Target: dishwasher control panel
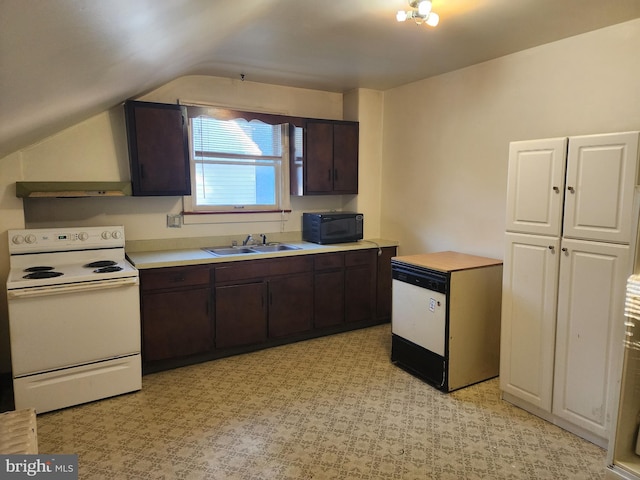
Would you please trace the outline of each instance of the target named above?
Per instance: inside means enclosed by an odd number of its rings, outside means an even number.
[[[447,275],[442,273],[422,268],[410,266],[392,261],[392,277],[396,280],[430,290],[447,294]]]

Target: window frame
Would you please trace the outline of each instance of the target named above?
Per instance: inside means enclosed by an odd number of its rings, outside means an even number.
[[[242,111],[225,108],[199,105],[186,105],[187,111],[189,135],[189,149],[190,169],[192,177],[192,194],[183,198],[183,212],[185,216],[185,223],[208,223],[204,221],[195,219],[199,216],[222,215],[228,219],[233,214],[244,216],[248,214],[256,214],[260,217],[264,214],[278,214],[280,220],[292,210],[290,201],[291,193],[290,167],[292,151],[295,146],[291,140],[294,126],[304,126],[304,119],[300,117],[293,117],[285,115]],[[279,181],[275,182],[280,184],[275,196],[279,197],[279,204],[274,208],[238,208],[234,206],[227,206],[220,208],[214,206],[196,205],[195,196],[195,173],[196,163],[193,157],[194,153],[192,127],[192,119],[202,116],[206,116],[220,120],[226,120],[243,119],[247,121],[256,120],[272,125],[289,125],[283,128],[283,159],[279,168]],[[187,216],[193,217],[188,222]],[[254,219],[256,215],[251,215]]]

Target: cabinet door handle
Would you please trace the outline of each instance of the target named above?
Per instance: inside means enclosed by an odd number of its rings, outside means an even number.
[[[328,179],[330,182],[332,178],[331,173],[331,169],[329,169],[328,172]]]
[[[334,177],[335,181],[338,181],[338,169],[335,169],[334,172]]]
[[[557,193],[559,193],[560,189],[559,191],[559,187],[555,186],[552,187],[554,192]]]
[[[565,252],[565,255],[568,255],[568,248],[564,247],[561,249],[564,254]]]
[[[548,248],[552,253],[555,253],[555,247],[553,245],[549,245]]]
[[[172,282],[176,283],[180,282],[184,282],[185,281],[185,277],[183,275],[180,275],[172,277]]]
[[[574,192],[575,194],[575,190],[574,187],[570,186],[567,187],[567,188],[569,192],[573,194]]]

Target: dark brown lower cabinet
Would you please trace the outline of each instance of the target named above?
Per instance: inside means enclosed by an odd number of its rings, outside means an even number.
[[[314,327],[320,328],[338,325],[344,322],[344,268],[337,271],[324,271],[315,273],[314,298]]]
[[[323,254],[317,255],[314,264],[314,327],[319,328],[335,326],[344,323],[351,323],[371,321],[375,318],[376,304],[377,271],[376,250],[366,249],[352,252]]]
[[[321,328],[334,326],[344,323],[344,298],[345,294],[344,287],[344,253],[327,253],[314,255],[314,324],[315,328]]]
[[[310,330],[312,325],[313,281],[311,272],[303,274],[286,276],[268,280],[268,287],[269,302],[268,309],[268,333],[270,338],[284,337]]]
[[[311,330],[312,324],[313,287],[311,256],[293,256],[283,258],[231,263],[217,266],[215,270],[216,286],[216,348],[220,349],[262,343],[270,339],[282,338]]]
[[[362,322],[374,319],[376,284],[376,250],[369,249],[355,252],[345,253],[345,318],[346,322]]]
[[[222,286],[215,287],[216,307],[216,348],[225,348],[264,343],[267,338],[267,307],[265,299],[266,293],[266,283],[260,282],[236,285]]]
[[[397,247],[384,247],[378,256],[377,263],[376,311],[377,320],[382,322],[391,320],[392,308],[392,281],[391,258],[397,255]]]
[[[397,250],[390,248],[359,250],[220,263],[208,265],[146,269],[140,270],[143,340],[143,366],[146,373],[260,348],[287,343],[290,339],[297,340],[389,321],[391,314],[391,258]]]
[[[142,357],[144,366],[166,360],[193,356],[211,351],[214,344],[214,335],[212,317],[212,298],[210,284],[210,268],[204,264],[185,267],[155,268],[140,271],[142,336]]]
[[[197,288],[192,290],[144,294],[142,299],[143,339],[143,358],[145,362],[151,362],[198,354],[210,351],[213,347],[213,332],[210,312],[211,292],[210,288]]]

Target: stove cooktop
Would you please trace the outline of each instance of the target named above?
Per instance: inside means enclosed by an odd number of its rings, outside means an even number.
[[[90,261],[78,259],[80,263],[71,263],[47,262],[40,265],[12,265],[7,281],[7,289],[13,289],[66,284],[70,283],[98,281],[108,279],[132,277],[138,276],[138,270],[123,257],[122,259],[102,260],[93,259]],[[22,264],[29,259],[22,259]]]
[[[93,282],[138,276],[138,270],[127,261],[125,254],[124,230],[123,226],[92,227],[9,230],[10,271],[7,281],[7,290],[35,287],[42,287],[85,282]]]

